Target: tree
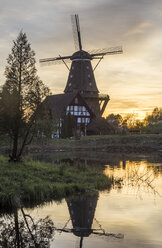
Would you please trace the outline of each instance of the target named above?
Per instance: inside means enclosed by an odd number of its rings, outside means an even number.
[[[123,118],[122,117],[120,114],[116,114],[116,115],[112,113],[113,114],[108,115],[106,118],[106,119],[108,122],[112,122],[116,128],[117,127],[118,127],[122,125]]]
[[[35,65],[35,52],[31,49],[30,45],[27,40],[26,34],[21,31],[18,36],[13,46],[11,53],[8,57],[7,61],[7,65],[5,71],[6,81],[2,88],[0,96],[0,126],[2,130],[12,138],[12,147],[10,157],[10,161],[19,161],[25,146],[29,144],[33,138],[34,132],[35,123],[39,113],[39,109],[42,101],[49,93],[49,89],[42,82],[37,75],[37,71]]]
[[[154,123],[155,123],[162,120],[162,108],[160,108],[156,107],[156,109],[155,107],[151,114],[146,116],[144,120],[146,125],[148,125]]]
[[[61,138],[69,138],[73,136],[74,136],[75,130],[75,121],[74,117],[70,115],[70,112],[69,114],[64,116],[62,123],[61,130]]]

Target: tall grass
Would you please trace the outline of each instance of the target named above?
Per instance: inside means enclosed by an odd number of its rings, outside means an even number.
[[[0,155],[0,209],[7,208],[9,209],[15,206],[22,204],[26,206],[43,202],[53,200],[53,199],[60,200],[65,197],[69,196],[73,194],[80,193],[92,192],[101,189],[110,189],[112,182],[112,180],[103,174],[103,169],[89,167],[79,163],[76,165],[71,165],[67,163],[63,163],[59,166],[53,164],[41,162],[36,162],[31,160],[18,163],[8,163],[6,158]]]

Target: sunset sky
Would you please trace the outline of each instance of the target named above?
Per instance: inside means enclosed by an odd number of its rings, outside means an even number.
[[[96,80],[100,93],[109,94],[111,100],[108,105],[105,116],[111,113],[135,113],[140,118],[144,117],[145,113],[151,111],[155,106],[162,107],[162,0],[63,0],[0,0],[0,86],[5,82],[4,71],[6,63],[6,59],[11,51],[13,45],[12,41],[15,40],[21,29],[26,33],[32,48],[36,53],[37,65],[38,73],[43,82],[49,86],[54,94],[62,93],[65,87],[68,75],[68,71],[63,64],[44,67],[40,67],[39,63],[39,59],[49,57],[54,57],[59,55],[71,55],[75,51],[74,46],[70,16],[72,14],[79,14],[83,49],[89,50],[122,45],[124,53],[120,55],[106,56],[95,71]]]

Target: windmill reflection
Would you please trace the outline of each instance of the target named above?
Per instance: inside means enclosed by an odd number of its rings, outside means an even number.
[[[99,228],[97,229],[93,229],[92,226],[95,214],[98,198],[98,194],[96,193],[97,194],[86,196],[79,196],[69,200],[65,200],[67,201],[68,209],[70,214],[70,218],[72,223],[73,228],[67,228],[67,226],[70,220],[67,221],[65,225],[62,229],[56,229],[61,232],[66,232],[72,233],[76,236],[80,237],[80,241],[79,246],[81,248],[83,247],[83,238],[88,237],[92,234],[99,236],[111,237],[118,238],[122,238],[125,236],[122,234],[106,233],[99,222],[95,219],[97,224]]]

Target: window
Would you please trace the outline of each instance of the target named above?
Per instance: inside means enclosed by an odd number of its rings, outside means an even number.
[[[72,70],[74,70],[74,66],[72,66]]]
[[[86,69],[89,69],[89,66],[86,66]]]
[[[81,118],[79,118],[81,117],[77,118],[77,123],[81,123]]]
[[[89,79],[91,77],[89,73],[88,76]]]
[[[89,86],[92,86],[92,84],[93,83],[89,82]]]
[[[86,123],[89,123],[90,122],[90,118],[86,118]]]
[[[71,83],[69,83],[69,87],[71,87]]]
[[[74,106],[74,111],[78,111],[78,106]]]
[[[71,78],[74,76],[71,74],[70,77]]]

